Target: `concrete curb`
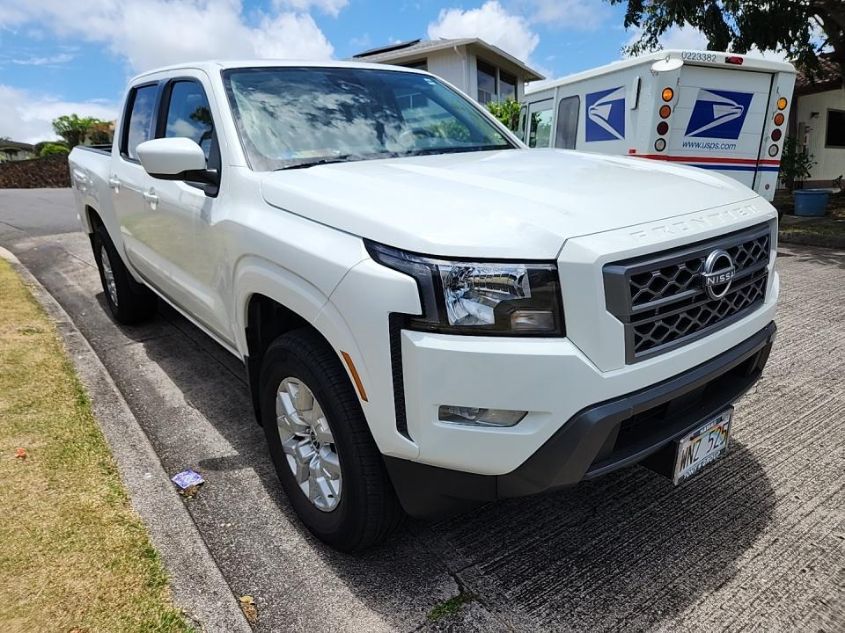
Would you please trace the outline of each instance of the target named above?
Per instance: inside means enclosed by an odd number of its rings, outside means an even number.
[[[0,247],[0,256],[11,264],[23,279],[27,287],[57,327],[78,375],[91,397],[93,412],[115,458],[122,479],[130,495],[132,507],[140,516],[149,532],[152,543],[161,556],[170,578],[173,600],[201,630],[209,632],[251,631],[229,586],[211,555],[183,502],[176,493],[153,448],[134,415],[100,359],[60,305],[10,251]]]

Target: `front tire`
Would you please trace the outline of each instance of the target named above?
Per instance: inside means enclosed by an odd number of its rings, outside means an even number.
[[[92,246],[109,310],[116,321],[128,325],[140,323],[153,317],[157,309],[157,299],[149,289],[135,281],[124,264],[104,225],[99,224],[92,235]]]
[[[306,328],[283,334],[269,346],[263,357],[259,384],[261,417],[272,460],[283,487],[294,509],[307,528],[321,540],[342,551],[361,550],[384,540],[399,524],[403,515],[378,450],[371,436],[359,402],[350,382],[334,351],[317,333]]]

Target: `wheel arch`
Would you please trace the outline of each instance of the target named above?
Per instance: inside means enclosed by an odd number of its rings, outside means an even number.
[[[285,333],[297,329],[306,328],[316,333],[335,352],[354,388],[358,384],[343,353],[359,357],[356,344],[351,332],[341,320],[320,318],[330,304],[327,294],[297,275],[259,260],[241,264],[236,275],[236,297],[237,346],[244,358],[256,420],[260,418],[258,404],[258,380],[264,352],[273,340]],[[355,388],[360,400],[367,401],[360,388]]]
[[[99,225],[103,225],[104,223],[99,213],[92,205],[87,204],[83,207],[83,211],[80,215],[80,219],[83,229],[90,237],[93,233]]]

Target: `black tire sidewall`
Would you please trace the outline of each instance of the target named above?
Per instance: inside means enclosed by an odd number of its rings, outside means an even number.
[[[355,509],[363,495],[361,478],[356,471],[357,452],[348,431],[347,418],[349,412],[338,406],[333,387],[323,377],[312,370],[307,359],[301,358],[299,352],[289,347],[284,337],[269,347],[263,359],[260,386],[260,402],[262,423],[272,460],[279,478],[290,502],[307,527],[320,538],[337,545],[337,541],[345,532],[351,536],[356,522]],[[281,444],[281,440],[275,417],[275,403],[278,386],[287,377],[297,378],[307,385],[321,405],[331,429],[340,463],[342,480],[341,499],[336,508],[328,512],[317,509],[301,490],[289,466]]]
[[[123,324],[136,324],[151,318],[156,311],[157,303],[156,297],[148,288],[134,281],[112,241],[104,225],[100,224],[96,228],[93,234],[92,246],[107,304],[114,319]],[[106,250],[115,280],[115,290],[119,304],[115,305],[108,291],[102,261],[101,249]]]
[[[94,231],[93,247],[95,259],[97,266],[106,301],[110,311],[115,318],[119,318],[119,306],[115,305],[108,291],[102,260],[102,248],[106,250],[112,267],[112,271],[115,277],[115,286],[119,304],[121,303],[121,285],[118,272],[115,268],[117,255],[116,251],[107,235],[104,235],[104,230],[101,225]]]

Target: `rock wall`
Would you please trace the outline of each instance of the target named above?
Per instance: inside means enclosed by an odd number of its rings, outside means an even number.
[[[0,188],[40,188],[44,187],[57,188],[70,186],[70,179],[67,155],[54,155],[30,160],[7,162],[0,163]]]

